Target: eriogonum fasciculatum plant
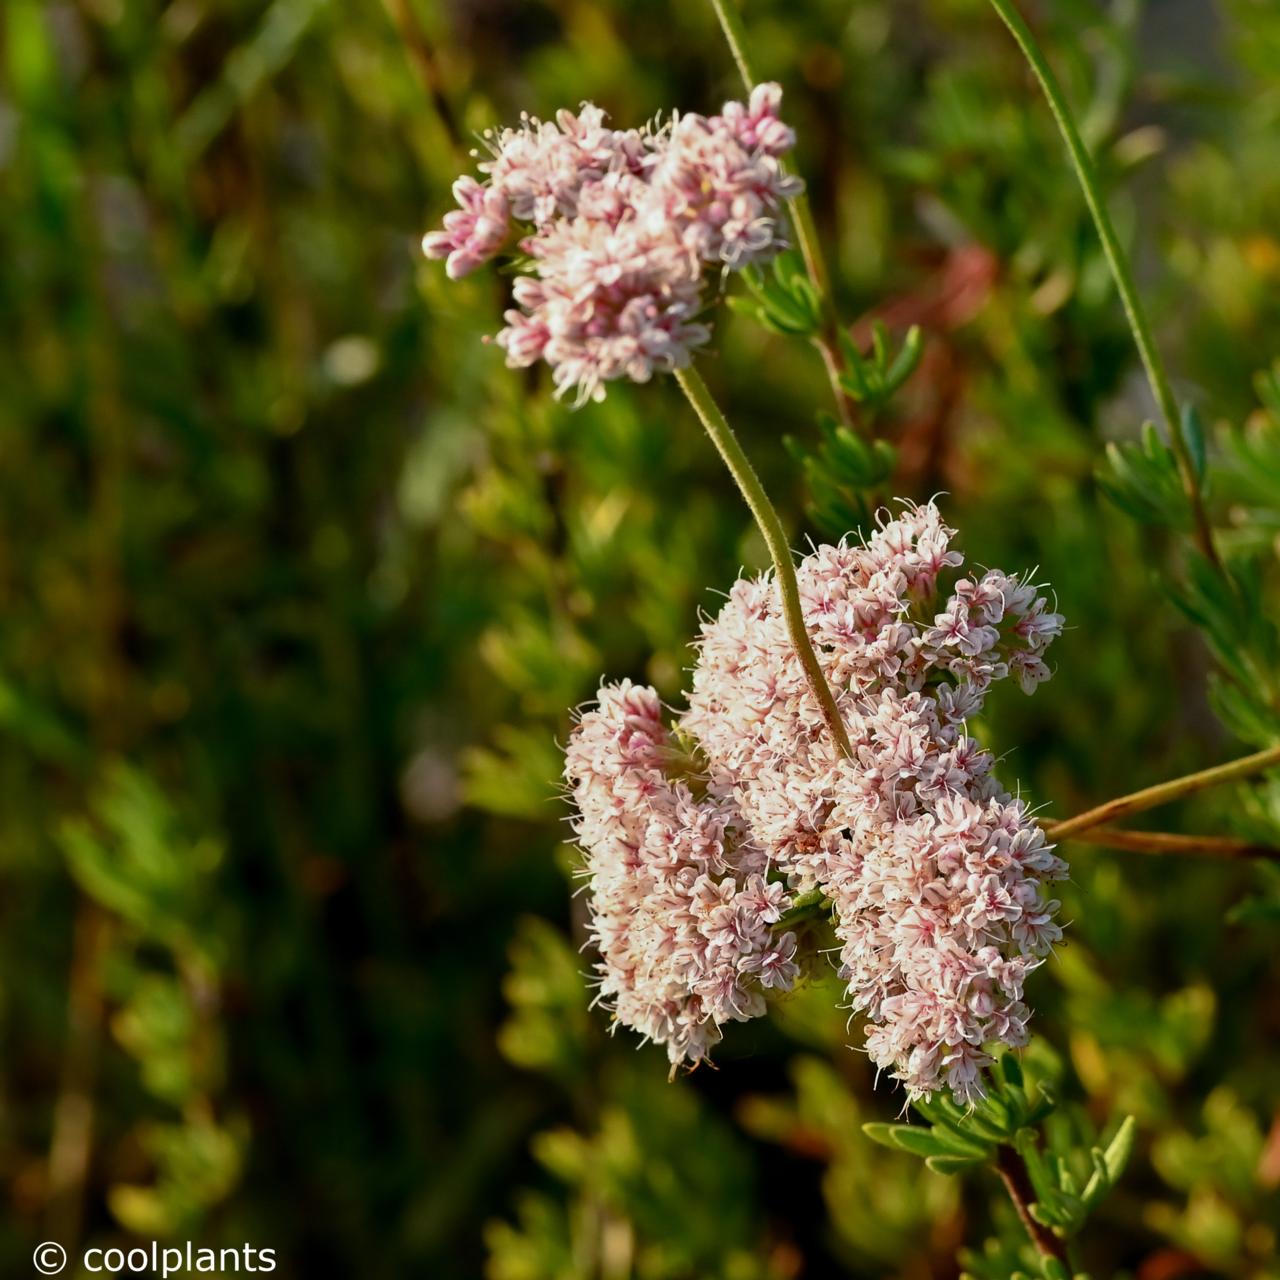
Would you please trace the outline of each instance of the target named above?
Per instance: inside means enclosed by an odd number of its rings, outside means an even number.
[[[1062,935],[1043,885],[1067,873],[1029,812],[992,776],[992,758],[964,730],[993,683],[1012,674],[1028,693],[1050,674],[1042,656],[1063,623],[1029,582],[994,570],[941,585],[963,562],[935,505],[929,504],[884,521],[867,542],[818,547],[798,568],[804,612],[853,749],[849,757],[836,750],[789,641],[771,577],[739,580],[718,616],[703,625],[688,707],[669,730],[655,692],[626,683],[602,688],[597,706],[582,716],[568,744],[566,765],[590,895],[601,992],[618,1021],[665,1045],[673,1064],[699,1061],[720,1038],[722,1025],[764,1013],[764,991],[789,989],[799,972],[796,934],[776,926],[800,894],[819,890],[831,903],[851,1007],[869,1020],[865,1048],[916,1097],[944,1088],[962,1103],[981,1095],[987,1045],[1025,1045],[1029,1011],[1023,1000],[1024,981]]]
[[[1280,747],[1122,797],[1045,828],[993,775],[993,760],[967,732],[992,683],[1012,675],[1028,694],[1049,675],[1043,654],[1063,623],[1030,581],[994,570],[969,576],[933,503],[881,519],[869,539],[819,547],[797,567],[777,511],[693,362],[710,338],[708,302],[728,273],[747,267],[745,308],[775,332],[803,337],[822,354],[838,415],[822,425],[846,481],[865,491],[849,524],[862,524],[895,460],[872,421],[915,366],[918,334],[891,358],[885,330],[876,330],[868,361],[842,324],[802,185],[783,166],[795,137],[779,117],[780,89],[757,82],[738,5],[711,0],[749,94],[713,116],[679,115],[654,128],[613,130],[594,105],[486,135],[489,156],[454,188],[459,207],[422,244],[456,279],[507,250],[514,261],[513,303],[495,340],[512,368],[546,364],[558,395],[579,406],[603,397],[608,383],[672,373],[738,484],[768,546],[774,574],[737,582],[720,614],[703,625],[686,709],[669,714],[652,688],[607,684],[573,730],[564,761],[588,891],[600,997],[619,1023],[666,1047],[673,1069],[705,1060],[729,1022],[753,1019],[827,957],[805,913],[828,915],[850,1008],[864,1020],[867,1055],[897,1080],[930,1127],[871,1124],[868,1134],[947,1173],[988,1163],[1001,1177],[1048,1280],[1068,1280],[1068,1240],[1119,1175],[1134,1137],[1131,1120],[1090,1153],[1085,1182],[1059,1152],[1051,1169],[1036,1128],[1054,1106],[1052,1085],[1025,1089],[1016,1051],[1029,1041],[1025,983],[1062,935],[1050,886],[1068,871],[1051,842],[1065,836],[1154,852],[1188,846],[1173,834],[1116,830],[1110,823],[1180,796],[1276,765]],[[1084,145],[1061,90],[1012,0],[992,0],[1029,60],[1059,122],[1168,430],[1178,477],[1160,472],[1162,488],[1182,497],[1217,600],[1244,601],[1217,549],[1204,504],[1204,447],[1194,414],[1179,411]],[[789,222],[801,252],[803,279],[775,261],[772,284],[753,269],[783,249]]]

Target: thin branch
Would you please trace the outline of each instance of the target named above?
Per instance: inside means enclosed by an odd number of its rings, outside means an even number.
[[[802,192],[789,203],[798,247],[810,280],[819,296],[822,313],[822,329],[811,341],[822,357],[841,422],[850,428],[858,425],[858,408],[841,381],[845,368],[839,340],[840,324],[831,287],[831,280],[807,195]],[[710,0],[748,95],[760,81],[748,51],[745,26],[733,0]]]
[[[1051,1231],[1031,1216],[1030,1207],[1037,1199],[1022,1157],[1012,1147],[1001,1145],[996,1148],[994,1167],[999,1175],[1025,1229],[1042,1256],[1057,1258],[1070,1273],[1070,1266],[1064,1242]]]
[[[1254,774],[1270,767],[1280,765],[1280,745],[1243,758],[1175,779],[1114,799],[1074,817],[1044,826],[1046,834],[1051,839],[1060,840],[1169,802],[1182,796]]]
[[[1193,516],[1199,549],[1219,571],[1223,571],[1203,503],[1199,480],[1184,433],[1178,406],[1126,258],[1104,202],[1093,161],[1074,120],[1071,108],[1053,71],[1013,0],[991,0],[992,5],[1009,29],[1040,84],[1064,140],[1098,234],[1152,390],[1165,421],[1166,428],[1182,474],[1183,485]]]
[[[676,370],[676,378],[738,486],[764,538],[773,562],[789,633],[809,685],[840,752],[847,757],[853,753],[833,695],[811,643],[804,618],[791,550],[779,517],[745,452],[701,377],[693,367]]]
[[[1280,847],[1228,837],[1130,830],[1106,826],[1099,826],[1066,838],[1090,845],[1140,853],[1220,857],[1227,858],[1280,860]]]
[[[749,93],[758,82],[756,71],[747,52],[745,27],[735,7],[735,0],[710,0],[745,87]]]

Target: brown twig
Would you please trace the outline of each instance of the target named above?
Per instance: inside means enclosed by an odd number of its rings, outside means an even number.
[[[1002,1145],[997,1147],[994,1166],[1001,1179],[1022,1223],[1039,1252],[1046,1257],[1056,1258],[1070,1270],[1065,1243],[1031,1216],[1030,1208],[1037,1198],[1022,1158],[1012,1147]]]
[[[58,1092],[54,1105],[48,1164],[48,1182],[45,1225],[49,1236],[70,1248],[80,1237],[84,1208],[84,1194],[91,1160],[95,1122],[95,1098],[103,1006],[99,976],[103,953],[107,945],[108,924],[102,912],[89,902],[81,900],[77,910],[71,967],[68,983],[66,1040]]]
[[[1044,826],[1049,839],[1060,840],[1166,803],[1182,796],[1245,777],[1273,766],[1280,766],[1280,746],[1276,746],[1246,757],[1159,784],[1112,800],[1074,817]]]
[[[1229,837],[1129,830],[1106,826],[1100,826],[1067,838],[1081,843],[1114,849],[1142,853],[1280,860],[1280,847],[1272,846]]]

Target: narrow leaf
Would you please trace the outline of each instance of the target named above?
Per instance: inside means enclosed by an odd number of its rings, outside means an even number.
[[[953,1176],[974,1168],[982,1164],[984,1160],[955,1155],[940,1155],[927,1157],[925,1163],[931,1171],[949,1176]]]
[[[1112,1185],[1119,1180],[1133,1151],[1136,1134],[1136,1121],[1134,1116],[1130,1115],[1125,1118],[1105,1151],[1104,1156],[1108,1177]]]
[[[1193,405],[1188,404],[1183,406],[1181,418],[1183,432],[1191,458],[1194,473],[1198,481],[1203,481],[1206,470],[1206,449],[1204,428],[1198,412]]]

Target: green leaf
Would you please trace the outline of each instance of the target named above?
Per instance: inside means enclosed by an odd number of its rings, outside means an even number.
[[[1006,1053],[1002,1058],[1000,1063],[1001,1073],[1006,1084],[1018,1088],[1024,1087],[1025,1079],[1021,1064],[1018,1058],[1013,1053]]]
[[[1038,1201],[1028,1206],[1028,1211],[1033,1220],[1046,1227],[1052,1227],[1064,1225],[1059,1213],[1042,1201]]]
[[[1034,1127],[1046,1118],[1056,1109],[1057,1103],[1056,1089],[1052,1083],[1044,1079],[1036,1080],[1035,1089],[1038,1098],[1028,1111],[1024,1122],[1029,1126]]]
[[[1059,1224],[1073,1232],[1081,1225],[1087,1212],[1086,1207],[1080,1198],[1058,1189],[1051,1188],[1046,1196],[1045,1201],[1059,1218]]]
[[[1016,1110],[1010,1098],[993,1091],[987,1094],[977,1105],[975,1109],[1000,1133],[1002,1139],[1007,1140],[1022,1124],[1021,1114]]]
[[[1057,1189],[1055,1181],[1045,1162],[1036,1133],[1029,1129],[1019,1129],[1015,1136],[1014,1144],[1024,1163],[1039,1200],[1048,1203]]]
[[[1090,1155],[1093,1165],[1093,1171],[1081,1194],[1081,1199],[1088,1209],[1094,1208],[1105,1196],[1111,1185],[1104,1155],[1101,1148],[1091,1148]]]
[[[882,320],[875,320],[872,326],[872,337],[874,366],[879,372],[886,369],[889,357],[888,338],[888,329]]]
[[[987,1149],[980,1144],[970,1142],[953,1133],[904,1124],[869,1123],[862,1126],[865,1134],[878,1144],[925,1158],[936,1156],[958,1157],[972,1162],[984,1160],[987,1156]]]
[[[838,335],[845,366],[845,370],[840,379],[842,387],[860,404],[870,397],[872,389],[867,377],[868,367],[856,345],[844,330]]]
[[[908,331],[902,347],[888,369],[886,376],[886,388],[891,393],[896,392],[914,372],[918,366],[923,353],[923,338],[919,325],[913,325]]]
[[[1198,481],[1203,481],[1206,471],[1206,449],[1204,428],[1198,412],[1193,405],[1188,404],[1183,406],[1181,417],[1182,430],[1191,459],[1193,471]]]
[[[1105,1150],[1105,1163],[1108,1177],[1112,1185],[1119,1180],[1132,1154],[1136,1135],[1136,1121],[1134,1116],[1128,1115],[1122,1122],[1115,1135]]]
[[[733,309],[750,315],[767,328],[782,335],[808,337],[816,333],[821,321],[821,304],[819,294],[803,273],[785,278],[776,264],[771,278],[765,276],[757,269],[751,268],[742,272],[742,278],[754,301],[743,299]]]
[[[928,1100],[920,1099],[913,1101],[912,1108],[936,1127],[944,1127],[960,1135],[972,1143],[989,1148],[991,1144],[1002,1140],[1007,1135],[987,1121],[976,1111],[964,1111],[942,1093],[938,1093]]]
[[[1061,1260],[1050,1255],[1043,1258],[1041,1266],[1045,1280],[1071,1280],[1070,1271]]]
[[[933,1172],[949,1176],[953,1176],[977,1167],[985,1162],[984,1160],[956,1155],[941,1155],[926,1158],[926,1166]]]
[[[991,1145],[975,1136],[957,1130],[948,1126],[936,1126],[929,1129],[930,1136],[945,1148],[949,1154],[977,1160],[985,1160],[990,1158],[992,1151]]]
[[[846,368],[841,377],[841,384],[850,396],[874,413],[883,409],[891,397],[918,366],[923,350],[923,339],[919,326],[911,326],[896,356],[891,350],[889,330],[883,321],[876,320],[872,327],[872,349],[869,355],[861,352],[848,334],[841,331],[839,341]]]
[[[806,275],[796,275],[790,283],[790,293],[797,307],[810,318],[812,328],[816,331],[821,319],[821,295]]]
[[[1139,442],[1109,443],[1106,449],[1106,464],[1095,473],[1098,486],[1114,504],[1140,522],[1179,528],[1188,527],[1190,512],[1173,451],[1164,443],[1153,423],[1147,422],[1143,427]]]
[[[869,1122],[862,1125],[862,1132],[875,1143],[894,1150],[902,1150],[893,1135],[893,1131],[897,1126],[883,1122]]]

